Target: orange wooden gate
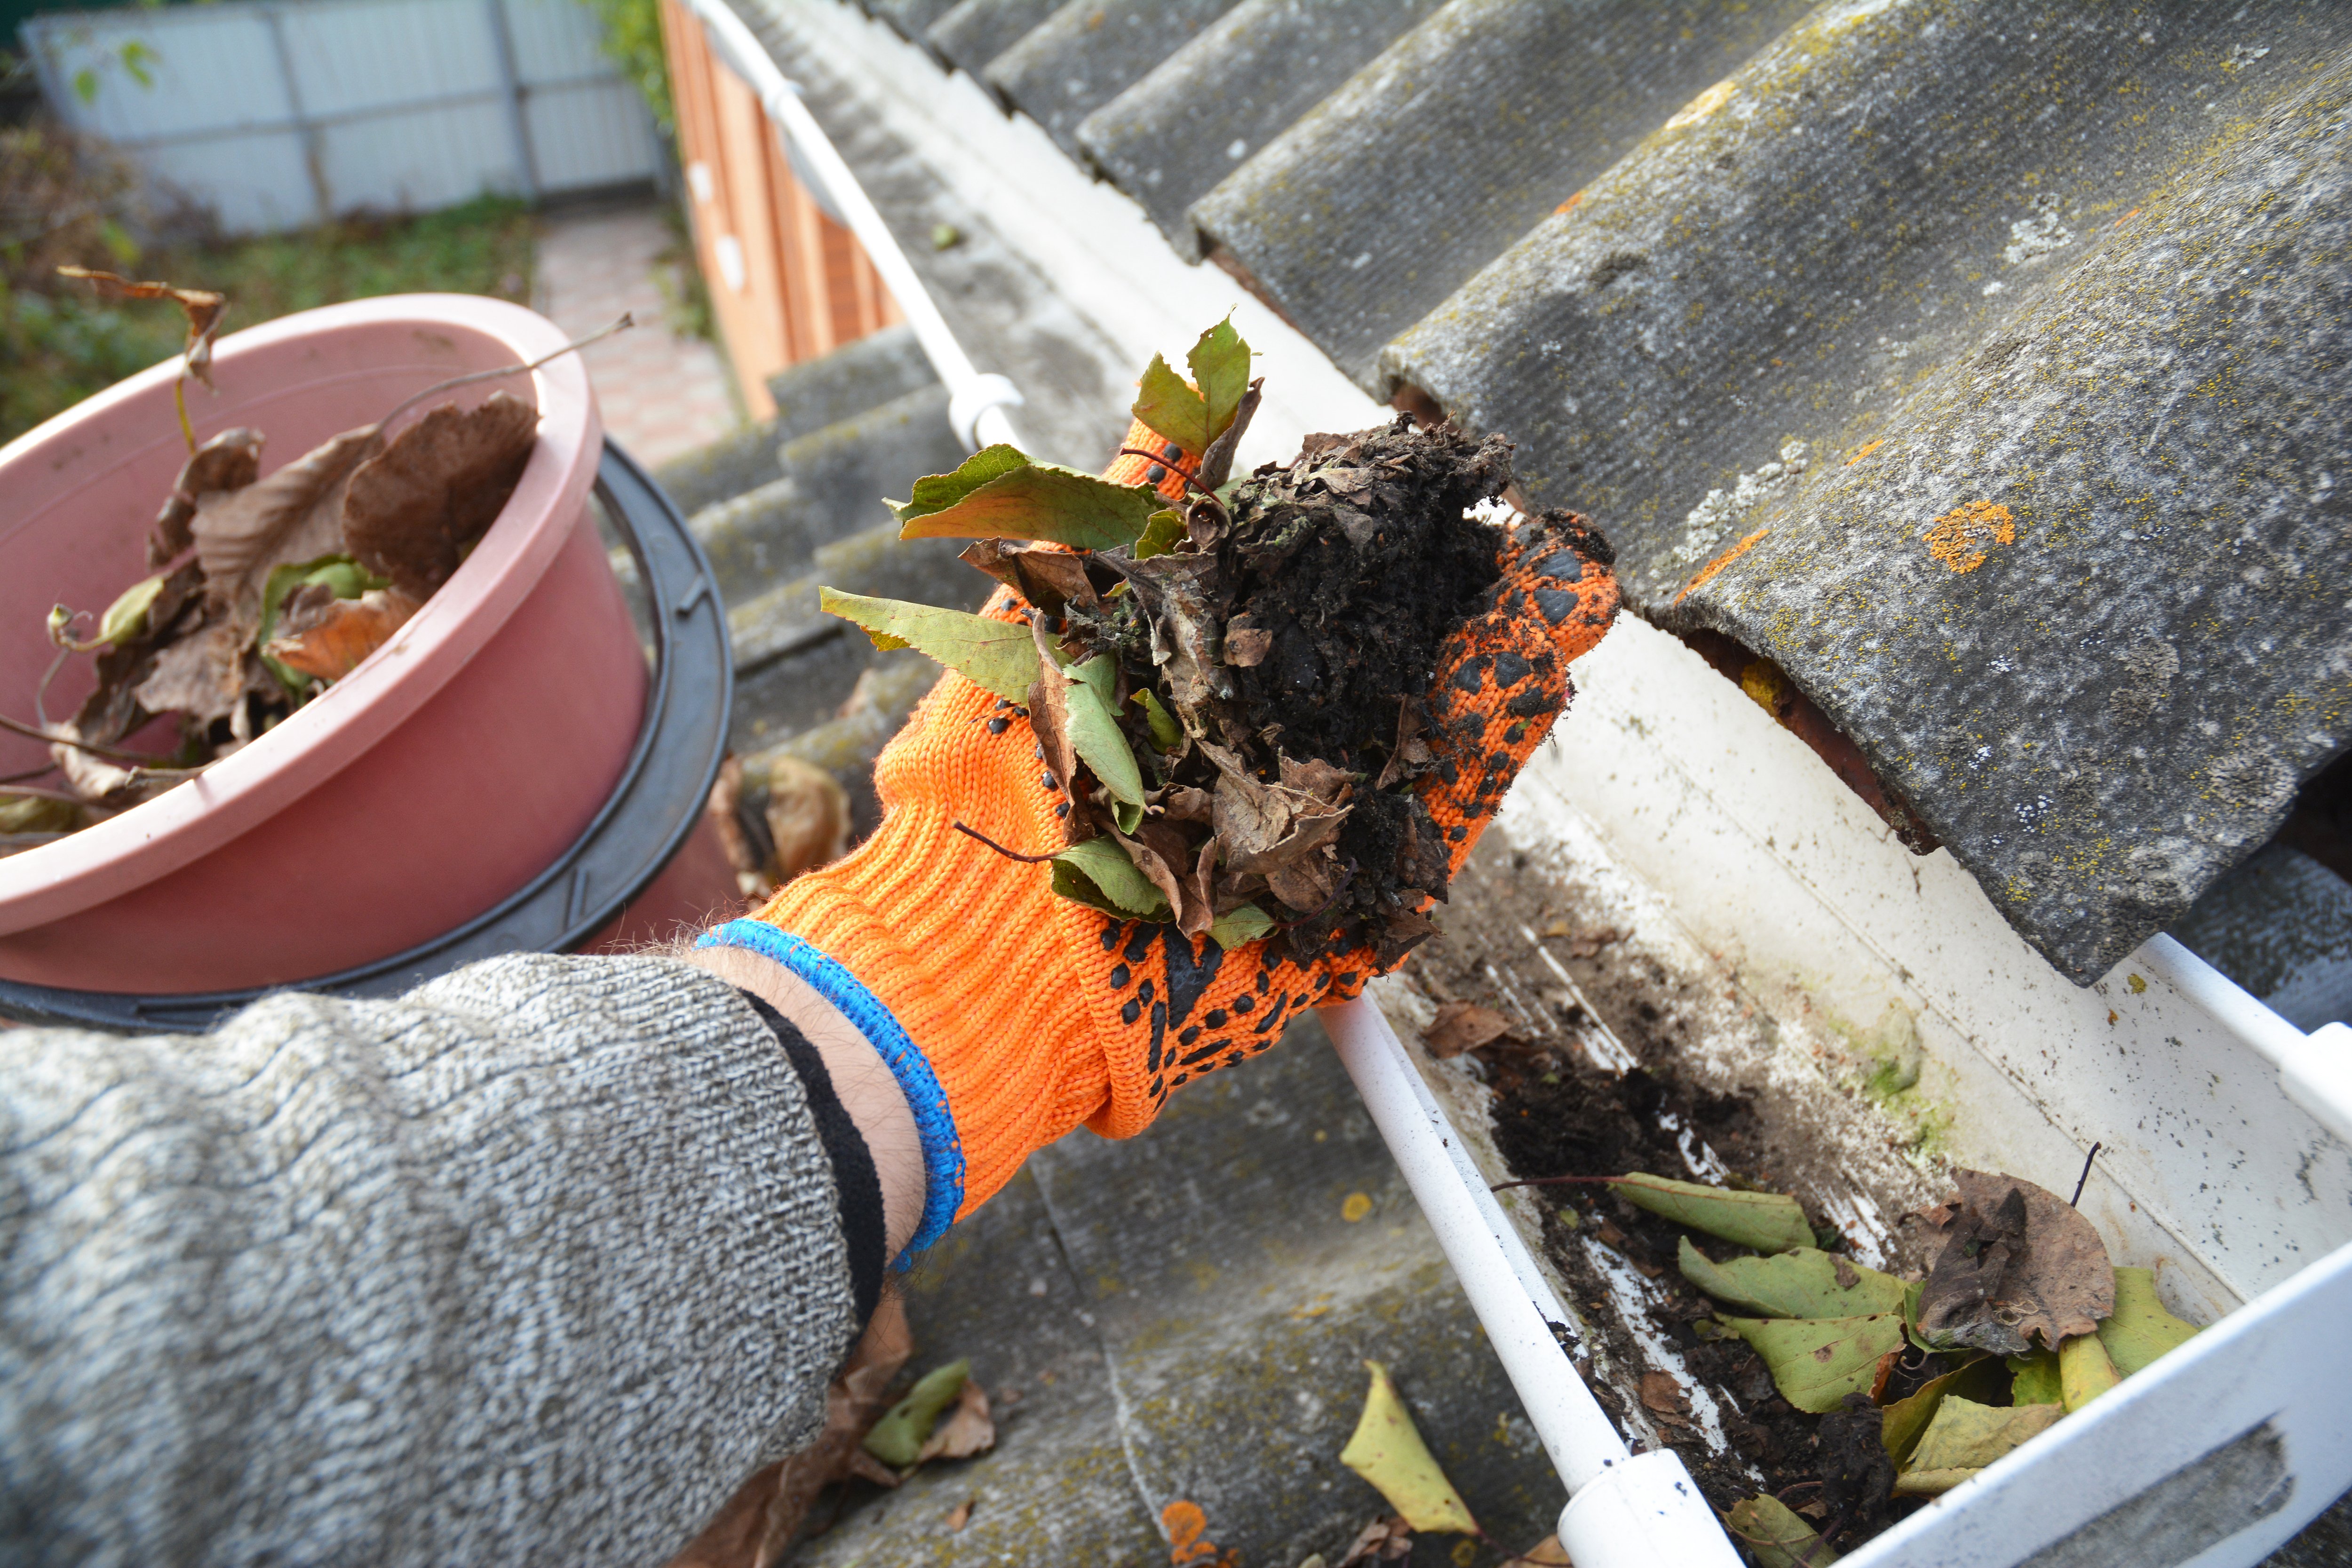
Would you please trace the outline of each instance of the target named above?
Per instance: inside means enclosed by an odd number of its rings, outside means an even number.
[[[686,173],[697,253],[718,326],[750,414],[763,421],[775,412],[765,382],[772,374],[901,320],[895,302],[851,232],[827,216],[793,173],[782,142],[753,92],[710,50],[701,24],[678,0],[662,0],[661,14],[671,78],[680,157]]]

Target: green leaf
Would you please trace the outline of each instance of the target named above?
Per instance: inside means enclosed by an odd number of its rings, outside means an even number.
[[[868,597],[820,587],[820,608],[865,628],[877,648],[914,647],[998,696],[1016,702],[1025,700],[1038,671],[1037,655],[1029,626],[1021,621],[1003,622],[972,614],[901,601]]]
[[[13,795],[4,786],[0,786],[0,834],[68,833],[79,829],[83,824],[83,809],[75,803],[41,796]]]
[[[1251,351],[1234,328],[1228,316],[1202,334],[1186,357],[1207,412],[1207,436],[1210,441],[1223,434],[1232,422],[1250,381]]]
[[[1013,446],[1000,442],[975,452],[950,474],[920,477],[915,481],[908,502],[885,501],[902,524],[951,508],[986,483],[1030,467],[1030,458]]]
[[[1801,1247],[1770,1258],[1739,1258],[1719,1265],[1709,1260],[1685,1237],[1679,1242],[1680,1268],[1685,1279],[1718,1301],[1769,1318],[1834,1318],[1900,1311],[1906,1285],[1905,1281],[1811,1247]],[[1840,1265],[1852,1285],[1840,1284]]]
[[[2115,1312],[2099,1324],[2096,1331],[2118,1373],[2127,1378],[2195,1335],[2199,1329],[2166,1310],[2158,1297],[2153,1270],[2142,1268],[2117,1268],[2115,1271]]]
[[[1796,1200],[1786,1194],[1737,1191],[1675,1181],[1636,1172],[1614,1182],[1615,1193],[1637,1205],[1678,1223],[1765,1254],[1814,1246],[1815,1237]]]
[[[2062,1342],[2057,1353],[2063,1399],[2066,1413],[2073,1414],[2119,1384],[2121,1378],[2096,1333],[2071,1337]]]
[[[1190,537],[1181,513],[1172,509],[1154,511],[1148,520],[1146,527],[1132,547],[1132,558],[1138,561],[1170,552]]]
[[[1817,1414],[1833,1411],[1847,1394],[1870,1392],[1879,1362],[1905,1343],[1900,1313],[1890,1313],[1828,1320],[1763,1320],[1726,1317],[1719,1320],[1742,1338],[1764,1359],[1782,1396],[1798,1408]]]
[[[1958,1396],[1990,1403],[2000,1396],[2007,1369],[1999,1360],[1979,1354],[1966,1365],[1931,1380],[1906,1397],[1883,1407],[1881,1442],[1898,1468],[1907,1463],[1918,1440],[1946,1396]]]
[[[1135,756],[1117,721],[1114,703],[1118,669],[1116,658],[1103,654],[1066,671],[1074,682],[1068,695],[1071,742],[1078,755],[1115,800],[1137,806],[1136,821],[1140,823],[1144,786]],[[1121,831],[1133,831],[1122,821]]]
[[[1414,1531],[1481,1533],[1472,1515],[1421,1436],[1382,1363],[1366,1362],[1372,1377],[1358,1426],[1339,1455],[1340,1462],[1368,1481]]]
[[[125,69],[142,89],[152,89],[154,84],[152,76],[147,68],[148,63],[161,58],[152,48],[141,40],[131,39],[120,46],[119,58]]]
[[[1202,395],[1178,377],[1162,356],[1156,353],[1140,380],[1138,397],[1130,408],[1135,418],[1165,438],[1177,443],[1188,453],[1197,456],[1205,449],[1213,434],[1209,426],[1210,409]]]
[[[863,1441],[866,1451],[888,1465],[902,1468],[915,1463],[943,1411],[957,1399],[969,1374],[969,1360],[960,1360],[937,1369],[919,1379],[900,1402],[877,1421]]]
[[[1208,934],[1222,951],[1229,952],[1261,937],[1273,929],[1275,923],[1271,916],[1253,903],[1246,903],[1213,920]]]
[[[98,93],[100,85],[98,74],[94,69],[85,68],[76,72],[72,79],[73,89],[78,98],[86,105],[93,103]]]
[[[1183,731],[1174,718],[1160,701],[1155,694],[1147,688],[1130,694],[1129,700],[1140,704],[1144,710],[1153,743],[1161,752],[1175,750],[1183,741]]]
[[[97,642],[111,647],[117,647],[144,630],[147,615],[164,585],[165,578],[161,574],[143,580],[125,591],[104,613],[97,637]]]
[[[1052,886],[1056,894],[1120,918],[1163,921],[1174,919],[1166,899],[1114,841],[1096,837],[1061,851],[1052,858]]]
[[[2062,1418],[2065,1413],[2061,1406],[2044,1404],[1999,1407],[1956,1396],[1945,1397],[1914,1450],[1911,1466],[1896,1479],[1895,1495],[1931,1496],[1948,1490]]]
[[[1080,549],[1101,550],[1129,544],[1139,536],[1160,500],[1149,485],[1119,486],[1084,472],[1054,465],[1024,461],[1022,466],[986,480],[944,508],[926,509],[919,481],[917,501],[889,504],[901,520],[901,539],[940,537],[1013,538],[1056,542]]]
[[[1837,1561],[1837,1555],[1807,1522],[1773,1496],[1760,1495],[1741,1500],[1727,1512],[1727,1526],[1744,1543],[1758,1568],[1819,1568]]]
[[[2036,1345],[2027,1355],[2006,1357],[2003,1364],[2011,1375],[2011,1403],[2019,1405],[2036,1404],[2063,1405],[2064,1396],[2057,1353]]]

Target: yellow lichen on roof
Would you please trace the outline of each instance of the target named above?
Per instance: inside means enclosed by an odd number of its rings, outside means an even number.
[[[1699,570],[1676,597],[1675,604],[1679,604],[1738,560],[1772,531],[1768,526],[1756,531],[1741,540],[1730,549]]]
[[[1986,563],[1991,543],[2006,545],[2015,542],[2015,528],[2011,513],[2004,504],[1980,500],[1967,502],[1938,518],[1925,537],[1930,554],[1956,574],[1972,572]]]

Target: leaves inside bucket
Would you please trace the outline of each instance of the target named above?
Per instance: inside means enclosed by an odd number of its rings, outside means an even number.
[[[386,420],[345,431],[263,475],[264,431],[233,427],[198,443],[182,409],[179,422],[190,453],[164,497],[143,550],[145,571],[97,617],[61,604],[49,613],[47,634],[62,649],[95,658],[95,688],[72,716],[47,723],[55,781],[27,775],[0,788],[0,809],[57,795],[69,810],[38,814],[76,827],[155,796],[280,723],[392,641],[478,544],[508,502],[537,444],[537,409],[503,390],[462,407],[441,384],[398,404],[388,395]],[[116,297],[173,300],[189,315],[184,374],[209,380],[212,340],[227,303],[219,294],[70,269]],[[177,717],[180,741],[171,754],[128,752],[121,743],[158,717]],[[482,382],[537,368],[518,363],[457,379]],[[404,410],[438,397],[417,419],[401,424]],[[268,386],[233,388],[248,399]]]

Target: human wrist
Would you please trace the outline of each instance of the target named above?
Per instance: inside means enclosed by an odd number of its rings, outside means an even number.
[[[738,952],[768,963],[768,983],[807,1005],[821,1005],[833,1021],[830,1037],[843,1052],[848,1074],[871,1089],[879,1110],[894,1104],[907,1121],[891,1122],[889,1136],[894,1152],[913,1155],[901,1163],[913,1180],[901,1187],[919,1216],[893,1252],[899,1268],[942,1236],[962,1205],[964,1160],[946,1093],[922,1051],[917,1047],[890,1008],[830,952],[775,925],[748,918],[727,922],[704,934],[694,950],[698,953]],[[898,1095],[894,1103],[879,1089],[881,1079],[887,1079]]]
[[[765,1003],[790,1023],[819,1057],[832,1093],[862,1138],[880,1189],[887,1258],[900,1258],[919,1227],[924,1213],[927,1168],[914,1113],[898,1081],[875,1047],[833,1003],[783,963],[743,946],[712,945],[691,949],[685,960]]]

